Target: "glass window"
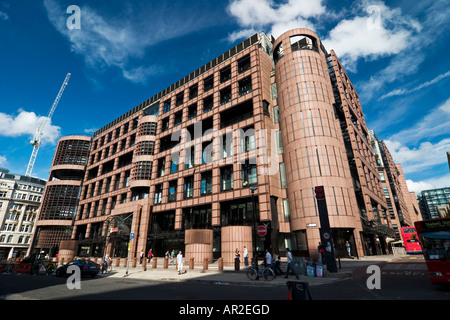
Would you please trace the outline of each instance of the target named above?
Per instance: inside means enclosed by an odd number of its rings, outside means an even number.
[[[241,165],[242,167],[242,187],[246,187],[257,184],[257,171],[256,160],[254,159],[249,159],[247,163]]]
[[[221,173],[220,172],[221,182],[221,191],[233,190],[233,167],[231,166],[227,166],[220,169]]]
[[[184,199],[192,198],[193,196],[193,188],[194,180],[193,176],[188,177],[184,178],[184,189],[183,191]]]
[[[171,202],[176,201],[177,187],[177,180],[174,180],[169,182],[169,189],[168,198],[168,202]]]
[[[201,175],[201,195],[205,195],[213,193],[212,192],[212,172],[210,171],[206,172],[203,172]]]
[[[157,204],[161,204],[162,202],[162,190],[163,188],[162,184],[159,184],[155,186],[154,202],[155,206]]]

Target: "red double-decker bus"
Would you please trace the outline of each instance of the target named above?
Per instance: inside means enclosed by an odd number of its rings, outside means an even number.
[[[419,221],[415,222],[415,226],[423,249],[423,254],[426,261],[427,267],[432,283],[450,283],[450,218],[442,218],[438,219],[435,219]]]
[[[411,254],[422,253],[422,249],[419,240],[418,235],[415,228],[413,227],[402,227],[401,230],[401,234],[406,252],[406,253]]]

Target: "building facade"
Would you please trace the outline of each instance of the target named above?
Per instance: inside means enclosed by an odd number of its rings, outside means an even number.
[[[290,30],[276,39],[262,33],[256,34],[121,116],[94,133],[92,140],[85,138],[90,147],[85,169],[78,167],[84,176],[75,181],[81,191],[76,213],[60,225],[57,218],[46,222],[49,228],[71,227],[71,233],[64,246],[73,250],[73,255],[135,257],[151,248],[160,257],[167,251],[183,250],[187,259],[194,257],[196,262],[222,257],[227,264],[233,263],[235,250],[248,247],[251,259],[254,251],[261,254],[266,248],[283,253],[288,247],[296,254],[318,258],[317,247],[320,240],[320,221],[314,190],[315,186],[324,186],[334,245],[338,254],[345,254],[345,242],[350,241],[354,256],[387,252],[386,239],[395,234],[387,219],[388,206],[358,95],[334,52],[328,53],[313,30],[301,29]],[[268,233],[261,238],[255,231],[258,226],[264,226]],[[47,212],[43,205],[41,217]]]
[[[424,220],[427,219],[434,219],[442,217],[440,213],[445,211],[439,209],[445,209],[445,207],[449,205],[450,201],[450,187],[444,187],[446,188],[431,189],[422,191],[417,197],[419,205],[420,211]]]
[[[38,214],[38,211],[42,198],[46,181],[31,177],[9,173],[9,170],[0,168],[0,260],[11,258],[20,258],[26,256],[31,243],[33,233]]]

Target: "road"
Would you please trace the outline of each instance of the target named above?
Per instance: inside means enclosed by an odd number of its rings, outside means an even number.
[[[54,276],[8,275],[0,274],[0,299],[9,300],[142,300],[220,300],[224,301],[231,300],[249,301],[254,300],[262,301],[279,300],[286,300],[288,291],[286,286],[274,287],[262,287],[258,285],[234,285],[223,283],[180,282],[168,282],[126,278],[118,278],[98,277],[93,279],[84,277],[81,282],[81,289],[68,289],[65,278],[58,278]],[[367,266],[362,266],[354,270],[353,277],[324,285],[310,286],[313,300],[450,300],[450,288],[445,286],[432,285],[426,271],[425,263],[420,256],[406,258],[389,263],[379,263],[381,273],[379,289],[369,289],[367,283],[371,273],[367,273]]]

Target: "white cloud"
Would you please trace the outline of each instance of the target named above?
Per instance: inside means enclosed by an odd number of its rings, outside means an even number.
[[[134,8],[123,4],[128,9],[113,16],[107,14],[112,10],[95,10],[86,5],[80,7],[80,29],[69,30],[66,23],[70,15],[66,13],[66,8],[55,0],[43,0],[50,21],[59,33],[68,39],[72,51],[83,58],[86,65],[95,72],[100,73],[108,69],[117,68],[125,79],[138,83],[143,83],[151,76],[164,70],[151,64],[141,61],[144,57],[147,49],[162,41],[185,35],[200,28],[205,24],[209,23],[208,17],[200,18],[192,13],[196,10],[195,6],[186,7],[179,13],[168,9],[165,2],[157,3],[137,3]]]
[[[433,79],[429,81],[427,81],[421,84],[420,85],[410,89],[395,89],[380,97],[380,100],[390,97],[395,96],[403,95],[415,92],[433,85],[446,78],[450,76],[450,71],[445,72],[447,73],[440,74]]]
[[[294,28],[302,27],[314,29],[314,25],[307,19],[319,16],[325,13],[326,9],[321,0],[289,0],[283,4],[278,4],[271,0],[233,0],[228,7],[228,11],[231,16],[235,17],[238,23],[243,29],[234,32],[229,35],[228,40],[232,42],[240,38],[244,38],[248,36],[251,30],[263,31],[267,29],[275,37],[277,37],[287,30]]]
[[[447,187],[450,187],[450,173],[440,177],[430,178],[423,181],[420,181],[416,182],[412,180],[406,180],[406,181],[409,191],[414,192],[418,194],[425,190],[435,189]]]
[[[425,142],[421,143],[418,147],[410,148],[397,141],[385,140],[386,145],[396,163],[401,163],[405,175],[407,174],[424,171],[438,165],[445,165],[447,162],[446,152],[450,149],[450,139],[448,138],[435,143]]]
[[[388,140],[397,141],[403,144],[407,144],[416,143],[422,141],[426,141],[441,136],[446,137],[450,136],[450,98],[449,98],[437,107],[433,109],[426,115],[422,119],[418,119],[418,121],[415,125],[411,124],[408,128],[398,132],[388,138]],[[427,110],[427,107],[422,108]],[[448,140],[447,138],[442,141]]]
[[[8,137],[16,137],[24,135],[30,136],[30,138],[34,137],[36,130],[40,127],[43,122],[47,121],[48,118],[44,116],[38,116],[33,112],[28,112],[19,108],[17,115],[11,115],[3,113],[0,113],[0,135]],[[61,127],[52,125],[50,120],[44,128],[43,135],[41,139],[41,143],[48,143],[55,144],[60,135]]]
[[[0,154],[0,166],[2,166],[8,163],[7,161],[7,157],[5,156],[1,156]]]
[[[420,26],[417,21],[410,19],[405,19],[399,9],[392,9],[381,3],[369,4],[362,2],[358,15],[351,18],[342,20],[329,32],[328,37],[322,40],[325,46],[328,50],[333,49],[336,53],[348,71],[356,71],[357,61],[361,58],[368,60],[372,60],[387,56],[398,54],[410,45],[410,38],[416,31],[420,31]]]

